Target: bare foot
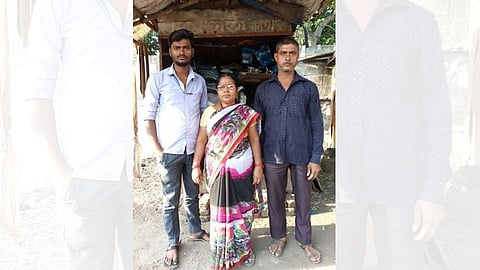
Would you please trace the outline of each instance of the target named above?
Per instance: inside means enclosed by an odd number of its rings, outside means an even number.
[[[171,269],[176,268],[177,268],[179,263],[178,258],[178,252],[179,244],[170,244],[167,249],[167,251],[164,258],[164,266]]]
[[[189,239],[192,241],[209,241],[210,239],[210,238],[209,234],[204,231],[206,230],[203,230],[197,233],[189,235]]]
[[[255,255],[252,250],[251,252],[250,250],[250,253],[248,257],[243,263],[245,266],[249,267],[253,267],[255,264],[255,260],[256,256]]]
[[[308,257],[311,262],[316,264],[321,262],[322,256],[321,257],[321,252],[312,245],[311,244],[309,245],[301,245],[301,247],[305,252],[306,256]]]
[[[269,252],[275,257],[279,257],[282,255],[286,242],[286,237],[279,239],[274,239],[274,241],[268,248]]]

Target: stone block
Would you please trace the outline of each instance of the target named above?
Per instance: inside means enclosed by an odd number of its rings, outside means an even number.
[[[286,194],[286,200],[285,204],[286,208],[295,208],[295,201],[294,194]]]
[[[286,208],[286,215],[289,216],[295,216],[295,209],[293,208]]]
[[[205,193],[201,195],[200,194],[199,203],[199,208],[200,212],[199,212],[201,216],[209,216],[210,214],[210,197],[209,193]]]
[[[268,217],[269,215],[268,205],[265,204],[263,209],[262,210],[260,214],[261,217]]]

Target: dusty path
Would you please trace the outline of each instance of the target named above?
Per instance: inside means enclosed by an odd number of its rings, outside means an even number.
[[[256,257],[256,264],[253,268],[241,267],[243,269],[262,269],[267,270],[294,269],[335,269],[334,249],[335,227],[334,197],[333,180],[327,180],[321,183],[325,186],[323,195],[316,191],[312,191],[313,196],[312,219],[314,243],[323,253],[323,263],[315,265],[309,262],[303,251],[294,240],[294,217],[287,217],[288,235],[288,242],[281,258],[273,258],[266,249],[271,242],[268,226],[268,217],[256,218],[253,227],[253,246]],[[162,260],[167,243],[164,237],[161,202],[161,188],[153,160],[146,158],[142,172],[142,177],[135,182],[134,189],[134,216],[135,238],[135,269],[163,269]],[[182,222],[182,244],[180,248],[180,265],[178,269],[209,269],[209,249],[208,242],[192,242],[188,240],[186,223]],[[208,232],[209,224],[206,219],[203,226]]]
[[[19,204],[17,229],[15,237],[0,237],[0,270],[7,269],[37,270],[41,269],[56,270],[65,269],[65,262],[63,250],[62,228],[55,203],[53,189],[46,184],[19,194]],[[252,269],[274,270],[335,269],[334,244],[334,206],[333,187],[334,181],[327,180],[322,182],[326,193],[313,192],[315,212],[312,216],[315,244],[323,252],[324,260],[320,265],[313,265],[308,262],[303,252],[295,243],[293,233],[293,219],[288,217],[288,243],[281,258],[274,258],[265,250],[271,241],[268,232],[268,220],[264,218],[257,218],[254,224],[253,235],[253,244],[257,257],[257,263]],[[158,260],[162,259],[167,244],[165,240],[162,226],[160,186],[151,166],[145,166],[142,178],[136,180],[134,190],[135,260],[137,269],[163,269]],[[456,223],[447,217],[439,229],[437,239],[447,270],[478,270],[480,265],[480,229]],[[208,269],[208,242],[190,242],[185,240],[189,236],[182,234],[183,243],[181,247],[180,270]],[[185,222],[182,229],[185,233]],[[207,229],[210,224],[204,223]]]

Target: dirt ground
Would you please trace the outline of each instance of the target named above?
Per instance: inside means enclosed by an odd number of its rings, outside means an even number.
[[[267,217],[256,218],[253,227],[253,248],[256,255],[256,265],[250,269],[262,269],[266,270],[281,269],[335,269],[334,245],[335,229],[334,181],[332,175],[322,174],[319,178],[324,192],[313,191],[312,220],[314,245],[320,249],[323,255],[323,262],[316,265],[309,262],[303,251],[296,242],[294,236],[294,217],[290,215],[287,219],[288,233],[287,244],[283,254],[280,258],[273,258],[266,249],[271,242]],[[134,216],[135,238],[135,269],[147,270],[163,268],[162,260],[168,243],[165,238],[163,226],[161,203],[161,188],[153,159],[145,159],[140,178],[134,183]],[[188,240],[187,226],[186,222],[181,222],[182,242],[180,249],[180,264],[178,269],[208,269],[209,263],[209,242],[192,242]],[[207,218],[203,217],[203,228],[209,231],[209,223]],[[185,221],[184,212],[180,209],[181,215]],[[242,265],[241,269],[247,268]]]
[[[0,269],[11,270],[19,269],[26,270],[56,270],[65,269],[65,261],[63,249],[62,228],[53,190],[48,183],[22,192],[18,197],[19,206],[16,233],[10,236],[0,235]],[[286,269],[335,269],[334,243],[335,229],[334,179],[324,174],[321,182],[324,189],[324,193],[314,192],[312,219],[314,231],[314,243],[322,252],[325,260],[319,265],[310,264],[299,247],[295,243],[293,232],[293,219],[288,217],[288,243],[281,258],[274,258],[265,250],[270,243],[267,218],[257,218],[254,224],[253,235],[253,244],[257,259],[256,265],[251,269],[277,270]],[[135,269],[162,269],[160,262],[163,257],[167,243],[164,239],[161,211],[161,189],[151,160],[146,159],[142,171],[142,177],[135,180],[134,193]],[[431,252],[432,261],[437,262],[439,257],[442,264],[432,267],[433,270],[480,270],[480,227],[474,225],[470,218],[461,223],[447,215],[437,232],[435,247],[437,254]],[[188,242],[184,223],[182,223],[182,243],[179,269],[208,269],[208,242]],[[465,207],[457,207],[453,210],[473,218],[478,217],[478,212],[471,212]],[[208,230],[209,224],[205,221],[204,228]]]

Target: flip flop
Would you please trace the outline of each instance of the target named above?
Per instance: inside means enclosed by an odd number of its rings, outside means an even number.
[[[169,263],[167,260],[167,254],[165,255],[163,263],[166,268],[170,269],[174,269],[178,267],[179,263],[178,257],[179,243],[175,243],[177,244],[169,244],[166,251],[168,252],[174,250],[176,254],[176,258],[171,260]]]
[[[194,237],[190,236],[189,235],[189,240],[194,241],[209,241],[209,239],[205,239],[204,236],[209,236],[208,233],[205,232],[205,230],[202,230],[198,235]]]
[[[250,251],[250,253],[246,260],[242,263],[247,267],[253,267],[255,264],[255,259],[256,257],[254,253],[252,252],[254,251]]]
[[[271,255],[275,257],[279,257],[282,255],[286,242],[286,240],[275,239],[272,245],[269,246],[268,249]]]
[[[300,247],[304,250],[306,255],[312,263],[313,263],[317,264],[321,262],[322,258],[321,252],[316,248],[312,245],[300,245]]]

